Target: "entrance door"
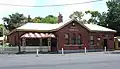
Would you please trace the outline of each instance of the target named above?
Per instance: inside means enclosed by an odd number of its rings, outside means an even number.
[[[107,39],[104,39],[104,47],[103,45],[104,49],[106,46],[106,50],[108,45],[107,43]]]
[[[51,51],[57,51],[57,39],[56,38],[52,38],[51,41]]]

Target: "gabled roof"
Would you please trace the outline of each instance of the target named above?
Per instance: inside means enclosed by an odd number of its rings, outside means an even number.
[[[73,21],[75,21],[85,28],[89,30],[90,31],[96,31],[109,32],[115,32],[117,31],[107,28],[97,25],[93,24],[83,24],[78,21],[74,19],[70,19],[65,21],[64,21],[60,23],[53,24],[43,23],[28,23],[20,27],[19,27],[11,32],[11,33],[15,31],[22,31],[20,30],[25,31],[56,31],[62,28],[67,25]]]

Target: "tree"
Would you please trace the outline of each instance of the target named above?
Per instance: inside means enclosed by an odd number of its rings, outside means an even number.
[[[57,23],[57,17],[56,17],[52,15],[49,15],[44,18],[40,17],[36,17],[32,19],[33,23],[48,23],[52,24]]]
[[[84,12],[87,14],[91,14],[91,17],[88,21],[88,23],[98,24],[99,20],[99,19],[101,15],[98,11],[91,11],[89,10]]]
[[[118,31],[117,35],[120,35],[120,2],[114,1],[108,1],[107,4],[108,10],[106,19],[106,23],[107,23],[109,28],[113,29]]]
[[[102,12],[101,14],[97,11],[86,11],[86,14],[90,13],[91,14],[91,18],[87,21],[89,22],[93,22],[92,23],[100,25],[106,27],[113,29],[117,31],[117,35],[120,35],[120,1],[118,0],[112,0],[107,2],[106,2],[108,9],[108,11],[106,12]]]
[[[10,31],[11,31],[16,28],[22,25],[26,22],[25,19],[26,17],[22,14],[17,13],[13,14],[8,16],[10,17],[3,17],[3,20],[7,23],[4,23],[5,27]]]
[[[76,11],[74,12],[68,17],[72,19],[77,18],[79,20],[77,21],[81,21],[81,20],[84,15],[82,12]]]
[[[106,21],[107,13],[106,12],[102,12],[102,13],[98,18],[99,20],[98,25],[100,25],[106,27],[107,27],[108,23]]]
[[[0,37],[3,36],[3,28],[4,30],[4,34],[5,36],[8,32],[4,26],[2,25],[4,24],[0,24]]]
[[[49,15],[44,18],[42,18],[40,22],[43,23],[49,23],[53,24],[57,23],[57,17],[56,17],[52,15]]]
[[[43,18],[41,17],[36,17],[31,20],[35,23],[40,23]]]

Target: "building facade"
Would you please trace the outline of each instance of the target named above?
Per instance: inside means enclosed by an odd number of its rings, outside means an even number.
[[[22,47],[25,48],[21,51],[27,51],[27,47],[31,48],[40,49],[40,51],[43,51],[42,48],[46,48],[46,51],[52,51],[61,52],[62,48],[63,48],[65,52],[80,52],[84,51],[85,46],[88,52],[89,51],[100,51],[104,50],[104,46],[105,48],[106,46],[107,50],[114,50],[114,34],[116,31],[107,28],[92,24],[84,24],[74,19],[70,19],[70,20],[64,22],[62,21],[57,24],[46,24],[38,23],[40,24],[34,23],[28,23],[23,26],[20,27],[12,31],[8,36],[8,41],[11,45],[16,46]]]

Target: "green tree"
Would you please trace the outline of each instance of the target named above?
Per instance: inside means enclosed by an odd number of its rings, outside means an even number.
[[[87,14],[91,14],[91,17],[88,21],[88,23],[98,24],[99,20],[99,19],[101,16],[101,14],[97,11],[91,11],[89,10],[84,12]]]
[[[11,31],[16,28],[22,25],[27,21],[25,21],[26,17],[22,14],[17,13],[13,14],[8,16],[10,17],[3,17],[3,20],[7,23],[4,23],[5,27],[10,31]]]
[[[106,22],[107,14],[106,12],[101,12],[103,13],[99,16],[98,21],[99,21],[98,24],[99,25],[106,27],[107,27],[108,23]]]
[[[52,15],[49,15],[44,18],[42,18],[40,22],[43,23],[49,23],[53,24],[57,23],[57,17],[56,17]]]
[[[35,23],[40,23],[43,18],[41,17],[36,17],[31,20]]]
[[[80,21],[81,21],[83,16],[85,15],[81,12],[77,11],[74,12],[68,17],[72,19],[77,18],[79,22]]]
[[[106,12],[102,12],[101,14],[97,11],[86,11],[86,14],[89,14],[87,13],[91,14],[91,18],[87,21],[89,22],[93,22],[92,23],[100,25],[106,27],[113,29],[117,31],[117,35],[120,35],[120,1],[118,0],[112,0],[107,2],[106,1],[107,8],[108,6],[108,11]]]
[[[3,31],[4,31],[4,35],[6,35],[8,33],[8,29],[7,31],[6,28],[2,25],[4,24],[0,24],[0,37],[3,36]],[[3,30],[3,29],[4,29],[4,30]]]
[[[119,2],[112,0],[114,1],[108,1],[107,4],[108,10],[106,19],[106,23],[107,23],[109,28],[113,29],[118,31],[117,35],[120,35],[120,2]]]

